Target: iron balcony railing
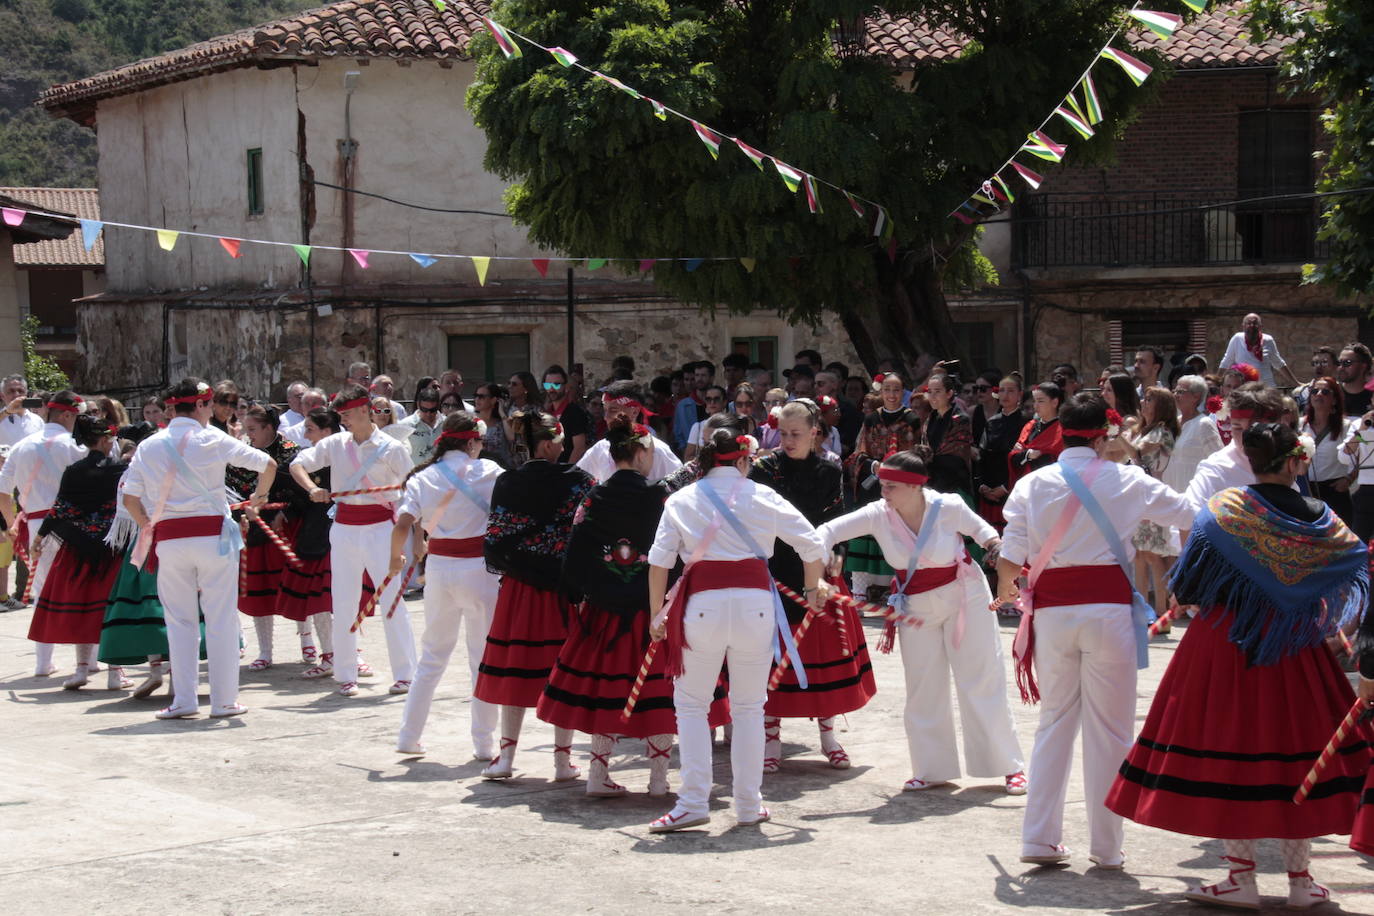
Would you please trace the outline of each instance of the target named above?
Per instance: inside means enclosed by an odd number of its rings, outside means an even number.
[[[1320,205],[1313,199],[1259,200],[1237,203],[1237,199],[1262,195],[1211,191],[1169,191],[1108,194],[1050,193],[1019,197],[1012,214],[1014,264],[1021,268],[1232,265],[1274,263],[1305,263],[1326,258],[1328,246],[1315,238]],[[1264,193],[1264,197],[1305,193],[1281,190]]]

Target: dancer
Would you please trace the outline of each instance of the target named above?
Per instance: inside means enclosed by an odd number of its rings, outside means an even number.
[[[1061,843],[1064,805],[1074,743],[1081,723],[1083,735],[1083,769],[1092,863],[1105,868],[1122,868],[1122,819],[1103,805],[1118,764],[1126,755],[1134,729],[1137,666],[1144,666],[1148,644],[1149,610],[1131,588],[1129,536],[1144,518],[1171,527],[1187,527],[1194,515],[1186,498],[1139,468],[1101,460],[1108,428],[1106,403],[1099,395],[1082,393],[1071,397],[1059,413],[1065,447],[1055,464],[1030,472],[1015,485],[1003,510],[1007,521],[998,566],[999,601],[1015,602],[1021,567],[1030,563],[1030,595],[1015,642],[1017,680],[1024,700],[1041,699],[1041,711],[1029,773],[1037,788],[1028,798],[1022,833],[1022,862],[1048,864],[1065,861],[1071,854]]]
[[[1365,722],[1374,721],[1374,601],[1370,601],[1356,636],[1355,647],[1359,674],[1358,693],[1368,706]],[[1374,765],[1370,766],[1365,782],[1351,835],[1350,847],[1368,856],[1374,856]]]
[[[780,769],[781,755],[781,718],[816,718],[822,752],[834,769],[850,768],[850,758],[835,736],[834,717],[863,707],[877,693],[860,617],[851,604],[841,607],[845,622],[838,624],[831,617],[813,618],[805,637],[798,642],[798,651],[809,680],[805,690],[799,684],[797,671],[790,665],[768,698],[764,713],[765,746],[763,772],[768,775]],[[817,450],[820,439],[819,412],[810,400],[788,402],[777,414],[780,450],[761,457],[748,473],[751,480],[770,487],[799,511],[815,527],[842,514],[842,474],[840,468],[822,459]],[[779,539],[769,560],[770,575],[800,595],[804,583],[803,562],[795,550]],[[810,610],[785,594],[781,600],[794,634]],[[846,647],[840,637],[841,625],[850,644]]]
[[[825,550],[817,533],[801,513],[777,493],[746,478],[758,443],[725,427],[715,431],[699,453],[701,464],[710,469],[701,481],[668,497],[649,556],[649,595],[653,637],[663,640],[666,673],[677,678],[674,690],[680,748],[681,787],[675,807],[650,825],[650,833],[669,832],[708,823],[712,768],[708,709],[724,661],[728,669],[731,712],[734,725],[731,756],[735,813],[741,825],[754,825],[770,819],[761,797],[764,749],[763,715],[775,630],[795,662],[797,651],[766,561],[777,538],[796,549],[804,565],[804,592],[817,612],[823,609],[832,589],[821,579]],[[680,556],[688,564],[671,600],[664,599],[669,574]]]
[[[616,422],[643,423],[648,411],[643,405],[640,389],[630,380],[621,380],[612,383],[603,393],[602,398],[605,421],[608,427]],[[602,439],[590,447],[576,464],[595,479],[601,481],[608,479],[616,470],[614,459],[610,456],[608,440]],[[651,483],[657,483],[680,468],[683,464],[669,448],[658,448],[653,450],[653,465],[646,476]]]
[[[71,691],[86,685],[98,645],[109,596],[119,568],[117,557],[104,540],[113,522],[118,485],[127,465],[111,454],[116,428],[94,415],[76,416],[72,437],[77,444],[89,450],[87,455],[66,468],[50,512],[42,519],[34,554],[56,553],[37,599],[28,637],[38,643],[75,645],[76,651],[75,673],[61,685]],[[112,690],[132,688],[121,667],[113,664],[108,668],[107,687]]]
[[[1261,903],[1254,874],[1257,839],[1278,837],[1289,878],[1288,908],[1306,908],[1328,900],[1330,891],[1314,881],[1308,869],[1312,837],[1350,832],[1371,755],[1362,736],[1353,734],[1299,806],[1291,801],[1316,758],[1356,698],[1325,640],[1364,611],[1370,594],[1367,550],[1330,508],[1291,489],[1309,461],[1295,432],[1283,424],[1256,422],[1237,436],[1258,482],[1245,488],[1228,488],[1210,499],[1196,520],[1171,582],[1180,602],[1201,607],[1199,618],[1189,627],[1160,684],[1143,728],[1106,800],[1110,810],[1143,824],[1190,835],[1222,838],[1230,875],[1221,883],[1191,888],[1184,896],[1198,902],[1255,908]],[[1256,714],[1218,715],[1218,710],[1254,710]]]
[[[137,450],[123,481],[123,502],[142,533],[134,557],[140,566],[145,556],[156,561],[158,594],[165,611],[175,690],[174,703],[155,714],[159,719],[186,718],[198,712],[198,610],[205,616],[212,718],[242,715],[247,709],[237,701],[240,628],[236,610],[238,554],[241,547],[239,529],[229,516],[224,485],[226,465],[258,471],[258,485],[249,502],[256,507],[264,504],[277,467],[265,453],[210,427],[213,392],[205,381],[190,376],[176,384],[165,398],[176,414],[167,427],[145,440]]]
[[[40,596],[56,551],[35,559],[32,553],[41,521],[49,512],[58,491],[63,470],[87,454],[87,449],[77,444],[71,435],[82,399],[72,391],[65,390],[51,397],[46,404],[48,419],[41,429],[16,443],[0,469],[0,513],[6,525],[4,534],[16,542],[16,552],[28,551],[32,594]],[[35,644],[35,677],[48,677],[57,671],[52,660],[52,644],[40,642]],[[16,516],[13,492],[19,492],[19,507],[22,511]]]
[[[358,696],[357,633],[352,630],[359,608],[365,573],[380,587],[386,577],[397,490],[338,498],[331,532],[331,601],[333,612],[334,679],[340,696]],[[328,436],[298,454],[290,466],[292,476],[317,504],[331,501],[330,492],[315,484],[309,474],[330,467],[334,486],[339,492],[401,484],[412,465],[409,447],[384,433],[373,422],[368,394],[360,384],[348,384],[334,396],[333,405],[347,431]],[[385,616],[401,586],[401,577],[394,577],[381,592],[375,607],[381,608],[393,680],[389,693],[405,694],[410,687],[416,662],[416,651],[408,614],[402,609]]]
[[[518,447],[531,457],[516,470],[503,473],[495,483],[484,547],[487,570],[503,577],[473,696],[502,707],[498,754],[481,774],[490,780],[511,778],[518,739],[526,709],[536,707],[569,630],[568,600],[556,589],[574,515],[595,483],[580,467],[556,463],[563,450],[563,433],[555,418],[534,409],[517,410],[510,419]],[[570,763],[573,730],[556,726],[554,741],[555,782],[575,779],[581,771]]]
[[[875,537],[888,564],[901,571],[894,577],[889,604],[918,620],[916,626],[888,624],[882,647],[889,652],[894,636],[900,644],[907,691],[904,718],[913,774],[902,790],[917,791],[944,785],[960,776],[949,685],[952,672],[958,697],[966,767],[973,777],[1002,777],[1008,794],[1025,795],[1024,760],[1008,706],[1000,639],[986,578],[972,562],[963,539],[970,536],[994,558],[1001,541],[993,527],[973,512],[958,494],[942,494],[928,487],[930,448],[921,446],[888,456],[878,470],[883,500],[821,526],[819,534],[828,547],[861,536]]]
[[[331,676],[333,672],[333,632],[330,553],[331,505],[307,501],[300,510],[300,519],[291,544],[301,562],[299,566],[287,565],[282,574],[278,602],[281,615],[293,620],[308,620],[318,642],[318,659],[302,673],[302,678],[313,679]],[[330,409],[321,407],[310,410],[301,424],[301,433],[308,447],[342,431],[339,415]],[[308,475],[313,485],[330,490],[330,469],[325,467]],[[302,631],[303,642],[307,635]]]
[[[1212,496],[1229,487],[1245,487],[1254,484],[1256,478],[1243,448],[1243,434],[1252,422],[1276,422],[1282,410],[1282,396],[1277,390],[1256,382],[1247,382],[1230,392],[1227,398],[1231,435],[1228,445],[1200,462],[1186,492],[1194,511],[1200,513]]]
[[[667,495],[662,485],[647,483],[653,466],[653,452],[661,446],[647,426],[629,423],[622,417],[608,429],[607,442],[618,471],[592,490],[572,532],[562,569],[561,588],[581,601],[577,616],[536,709],[540,720],[591,735],[591,764],[586,787],[588,797],[619,797],[629,791],[609,778],[607,762],[619,737],[645,739],[650,770],[648,795],[667,795],[669,760],[676,726],[671,680],[665,676],[663,658],[656,653],[628,720],[622,715],[649,643],[647,556]],[[717,684],[710,710],[711,725],[723,724],[729,720],[724,688]]]
[[[446,417],[434,442],[433,457],[408,475],[396,526],[392,533],[390,574],[395,576],[407,565],[406,544],[423,544],[416,522],[428,537],[425,625],[415,680],[407,697],[397,741],[397,752],[411,756],[426,753],[421,740],[434,694],[457,643],[460,624],[465,623],[469,674],[475,684],[500,585],[481,560],[493,488],[503,471],[496,462],[480,458],[486,426],[467,411],[457,411]],[[495,755],[494,743],[498,708],[474,696],[471,702],[471,731],[475,759],[491,760]],[[419,563],[423,547],[412,548],[409,564]]]

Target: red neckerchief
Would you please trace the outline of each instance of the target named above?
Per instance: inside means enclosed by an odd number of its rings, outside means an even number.
[[[1257,358],[1262,366],[1263,362],[1263,335],[1259,334],[1257,342],[1253,347],[1246,341],[1247,350]]]
[[[560,420],[563,413],[572,401],[571,395],[569,395],[563,400],[561,408],[553,404],[549,405],[550,411],[556,418]]]

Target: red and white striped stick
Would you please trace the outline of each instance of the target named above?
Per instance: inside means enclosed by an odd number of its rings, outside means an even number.
[[[381,486],[344,491],[334,491],[329,494],[331,499],[338,499],[342,497],[371,494],[403,489],[405,484],[397,484]]]
[[[1150,625],[1148,636],[1153,637],[1159,635],[1163,627],[1169,624],[1170,621],[1178,618],[1183,614],[1181,606],[1175,602],[1161,615]]]
[[[622,719],[628,721],[631,717],[659,646],[659,641],[651,641],[644,657],[638,673],[621,714]]]
[[[1370,704],[1358,697],[1354,704],[1339,725],[1329,741],[1308,773],[1292,799],[1295,804],[1300,804],[1305,800],[1322,773],[1334,758],[1351,733],[1359,725],[1358,721]]]
[[[277,532],[273,530],[271,526],[259,516],[254,516],[252,520],[276,546],[280,549],[288,563],[293,567],[298,569],[302,566],[302,562],[293,550]]]
[[[283,502],[266,503],[257,511],[277,510],[285,508],[287,504]],[[250,500],[244,500],[236,503],[231,503],[228,507],[231,511],[245,508],[250,505]]]
[[[827,601],[827,609],[831,612],[830,621],[836,626],[841,645],[841,651],[847,657],[850,653],[849,644],[843,610],[838,604],[832,607]],[[780,593],[806,608],[808,604],[805,598],[776,579],[775,584]],[[838,599],[843,596],[835,595],[834,598]]]
[[[416,568],[416,564],[411,564],[407,568],[401,583],[389,609],[386,615],[387,620],[391,618],[399,606],[408,584],[414,573]]]
[[[366,617],[374,611],[379,598],[396,574],[388,574],[380,585],[376,587],[371,597],[366,604],[361,607],[354,622],[350,628],[350,632],[357,632]]]
[[[1345,652],[1348,656],[1353,658],[1355,655],[1354,647],[1343,629],[1338,628],[1337,632]]]
[[[775,667],[768,683],[768,691],[776,690],[792,660],[790,652],[786,652]],[[794,645],[798,651],[816,613],[808,607],[807,612],[794,635]]]
[[[247,590],[247,573],[246,552],[240,550],[239,554],[240,558],[239,567],[239,595],[242,596],[246,594]]]

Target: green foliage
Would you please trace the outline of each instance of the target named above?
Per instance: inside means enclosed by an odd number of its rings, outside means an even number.
[[[1332,141],[1331,151],[1316,188],[1322,192],[1364,191],[1327,197],[1318,237],[1330,243],[1330,260],[1304,270],[1305,281],[1332,284],[1341,294],[1374,293],[1374,192],[1374,123],[1374,5],[1367,0],[1326,0],[1309,9],[1278,0],[1253,0],[1251,25],[1260,39],[1272,34],[1292,36],[1293,42],[1285,51],[1282,67],[1289,93],[1315,92],[1325,109],[1322,119]]]
[[[36,350],[36,339],[39,322],[35,316],[31,315],[23,320],[21,327],[21,343],[24,360],[24,373],[31,391],[58,391],[68,388],[70,384],[69,378],[60,368],[55,360],[38,354]]]
[[[95,186],[95,134],[69,121],[53,119],[33,105],[40,91],[52,84],[78,79],[130,62],[320,4],[313,0],[35,0],[0,0],[0,147],[0,186]]]
[[[728,140],[715,162],[684,121],[657,121],[649,105],[527,46],[521,59],[506,62],[485,32],[474,40],[478,79],[468,90],[468,106],[489,140],[485,166],[512,183],[506,203],[534,242],[565,253],[620,258],[643,255],[748,257],[758,259],[752,274],[736,261],[709,262],[693,272],[680,263],[655,267],[658,286],[683,301],[727,309],[778,308],[797,321],[814,321],[823,310],[860,310],[911,297],[893,295],[893,286],[934,288],[996,281],[990,264],[972,249],[973,231],[947,216],[1059,102],[1123,18],[1123,0],[1009,0],[910,2],[884,6],[887,14],[940,22],[973,39],[960,57],[924,65],[908,89],[883,59],[835,54],[832,24],[869,8],[852,0],[683,0],[505,0],[496,4],[496,19],[544,44],[567,46],[589,66],[624,80],[657,100],[888,208],[901,246],[895,266],[840,195],[822,187],[823,215],[809,214],[803,193],[789,193],[769,162],[761,172]],[[1098,81],[1108,121],[1093,142],[1070,144],[1079,161],[1102,159],[1138,104],[1150,98],[1107,65]],[[934,282],[915,276],[933,263]]]

